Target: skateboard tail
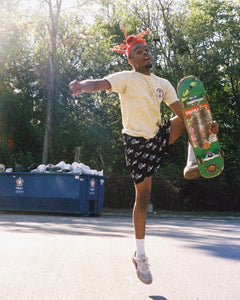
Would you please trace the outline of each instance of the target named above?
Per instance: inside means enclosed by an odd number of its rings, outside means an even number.
[[[216,157],[211,160],[209,160],[198,165],[199,171],[203,178],[213,178],[219,175],[220,175],[224,168],[224,163],[222,158],[218,158]]]
[[[201,82],[197,77],[191,76],[187,76],[189,77],[184,77],[184,78],[180,80],[177,86],[177,92],[181,102],[188,100],[191,102],[204,100],[204,96],[206,93],[206,91]],[[193,104],[191,103],[187,104],[189,105]]]

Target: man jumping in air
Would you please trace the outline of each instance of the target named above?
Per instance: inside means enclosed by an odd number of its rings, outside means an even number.
[[[175,90],[170,82],[151,73],[152,63],[152,56],[144,37],[150,31],[147,30],[135,36],[131,35],[127,36],[125,29],[121,26],[125,36],[124,43],[110,50],[120,53],[124,53],[133,69],[132,71],[122,71],[97,80],[72,81],[69,86],[74,96],[80,92],[89,93],[99,91],[106,90],[118,93],[120,98],[123,129],[122,131],[125,150],[126,164],[131,173],[135,188],[135,202],[133,210],[133,219],[136,243],[136,251],[133,257],[133,262],[136,268],[138,277],[143,283],[148,284],[152,283],[152,275],[150,271],[145,251],[145,231],[147,212],[150,198],[152,183],[152,175],[158,170],[163,155],[171,144],[184,132],[185,128],[179,101]],[[166,103],[177,116],[163,122],[161,120],[160,105],[163,100]],[[201,175],[195,172],[197,169],[193,152],[190,147],[186,172],[191,173],[192,171],[197,178]],[[215,123],[209,128],[213,132],[217,132],[217,127]]]

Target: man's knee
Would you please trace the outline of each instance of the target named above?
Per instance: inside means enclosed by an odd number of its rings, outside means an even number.
[[[171,127],[169,139],[169,145],[170,145],[176,141],[181,135],[185,130],[186,129],[184,121],[177,116],[175,116],[175,117],[171,119]]]
[[[135,204],[140,209],[143,211],[146,211],[148,208],[150,197],[148,197],[144,196],[146,197],[141,197],[136,199]]]
[[[140,183],[135,185],[136,195],[135,202],[135,206],[136,206],[140,209],[145,211],[146,210],[147,210],[150,199],[151,189],[152,182],[152,178],[150,177]]]

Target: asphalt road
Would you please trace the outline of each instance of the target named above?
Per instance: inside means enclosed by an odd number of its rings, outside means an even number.
[[[48,216],[8,214],[0,214],[0,299],[21,300],[64,300],[136,300],[233,300],[240,300],[240,219],[214,219],[152,218],[148,219],[146,243],[146,248],[153,276],[153,283],[149,286],[143,284],[137,279],[131,258],[135,249],[131,217],[111,217],[89,218],[70,216]]]

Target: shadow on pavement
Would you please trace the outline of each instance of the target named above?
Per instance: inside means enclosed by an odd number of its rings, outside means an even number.
[[[164,297],[160,296],[149,296],[150,299],[157,300],[168,300]]]
[[[205,219],[190,219],[186,220],[182,219],[174,220],[172,219],[160,221],[158,226],[150,221],[151,227],[150,234],[158,236],[176,239],[186,242],[185,248],[186,247],[206,252],[209,255],[225,259],[240,260],[240,220],[238,219],[231,220],[223,219]]]
[[[149,218],[147,221],[147,236],[154,236],[180,240],[184,242],[183,247],[191,248],[196,250],[203,251],[209,255],[225,259],[240,260],[240,220],[210,219],[192,219],[174,218],[170,219],[166,218]],[[108,237],[126,238],[133,237],[134,232],[131,217],[108,217],[94,218],[70,216],[22,215],[23,214],[0,214],[0,228],[1,232],[38,233],[85,236]],[[160,296],[151,296],[154,297],[162,297]]]
[[[1,231],[25,233],[43,233],[52,234],[90,236],[123,237],[127,237],[132,236],[133,232],[132,221],[128,218],[95,218],[68,216],[36,215],[10,214],[0,214],[0,229]]]

